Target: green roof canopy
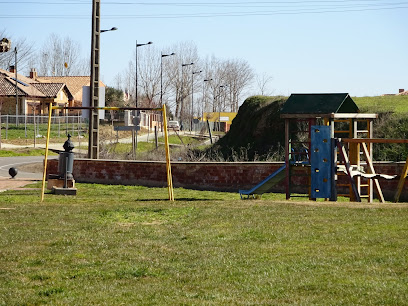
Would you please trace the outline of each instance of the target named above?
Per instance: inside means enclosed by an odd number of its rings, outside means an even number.
[[[327,93],[323,94],[292,94],[288,99],[281,110],[281,114],[320,114],[343,113],[358,113],[359,109],[348,93]]]

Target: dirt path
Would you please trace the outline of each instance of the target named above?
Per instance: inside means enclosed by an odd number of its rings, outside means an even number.
[[[0,177],[0,192],[2,192],[8,190],[13,190],[19,188],[21,188],[29,184],[31,184],[39,181],[35,179],[20,179],[14,178],[14,179],[2,177]]]

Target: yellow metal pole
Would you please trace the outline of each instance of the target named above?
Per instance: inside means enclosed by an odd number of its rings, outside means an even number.
[[[45,154],[44,163],[43,176],[42,185],[41,202],[43,202],[44,198],[45,186],[46,174],[47,166],[48,152],[50,133],[51,123],[52,107],[52,103],[53,102],[49,103],[49,108],[48,113],[49,111],[48,124],[47,134],[46,143]]]
[[[169,199],[170,201],[174,201],[173,185],[172,180],[171,167],[170,158],[170,154],[168,136],[167,121],[166,110],[166,106],[167,105],[163,104],[162,113],[163,111],[163,123],[165,138],[165,142],[166,162],[166,167],[167,177],[168,189]]]
[[[394,202],[399,202],[399,199],[403,189],[406,177],[407,177],[408,171],[408,157],[407,159],[402,172],[400,178],[397,189],[397,191],[394,197]]]

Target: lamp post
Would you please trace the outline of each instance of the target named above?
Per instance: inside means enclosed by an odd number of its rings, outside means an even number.
[[[192,62],[190,63],[180,65],[182,66],[182,79],[181,86],[182,84],[181,88],[182,86],[181,93],[181,105],[183,111],[184,109],[184,102],[183,104],[184,96],[184,72],[183,67],[185,67],[190,66],[195,64]]]
[[[135,54],[135,106],[137,109],[138,105],[138,62],[137,64],[138,59],[138,55],[137,48],[143,46],[152,44],[154,42],[149,41],[148,43],[140,44],[137,43],[137,39],[136,42],[135,47],[136,45]]]
[[[100,30],[100,33],[102,33],[110,31],[114,31],[118,29],[117,27],[113,27],[110,29],[104,30]]]
[[[220,123],[221,123],[220,117],[222,116],[220,116],[221,110],[221,105],[220,101],[218,102],[219,106],[218,104],[219,116],[219,120],[218,131],[221,131],[221,127]],[[220,91],[218,96],[221,96],[221,91],[222,89],[227,87],[229,85],[221,85],[220,87],[219,85]]]
[[[191,102],[191,131],[193,131],[193,125],[194,115],[193,108],[194,88],[193,89],[194,81],[194,75],[197,74],[201,73],[203,71],[199,70],[201,71],[193,71],[192,74],[192,85]]]
[[[100,33],[118,30],[115,26],[108,30],[100,30],[100,0],[93,0],[92,5],[92,28],[91,51],[91,65],[90,88],[90,107],[99,107],[99,83],[100,61]],[[89,110],[89,130],[88,153],[88,158],[93,159],[99,159],[99,110],[93,108]]]
[[[174,52],[170,54],[163,54],[161,51],[161,72],[160,79],[161,83],[160,88],[160,104],[161,108],[163,105],[162,101],[163,95],[163,58],[166,57],[175,55],[175,53]]]
[[[204,113],[207,105],[206,104],[207,99],[205,99],[205,96],[206,82],[209,82],[213,80],[214,79],[204,79],[203,92],[202,110],[202,119],[204,119]]]

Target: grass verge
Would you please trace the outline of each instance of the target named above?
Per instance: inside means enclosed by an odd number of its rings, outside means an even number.
[[[78,197],[46,195],[44,204],[39,204],[38,190],[10,191],[1,194],[0,215],[0,305],[39,304],[179,304],[377,304],[405,304],[408,299],[407,253],[408,205],[380,205],[284,202],[283,195],[269,195],[262,200],[242,201],[236,193],[228,193],[175,189],[175,203],[167,202],[167,189],[129,186],[114,186],[78,184]]]
[[[43,156],[45,155],[45,151],[44,149],[26,148],[17,148],[19,149],[8,150],[4,149],[0,149],[0,157],[5,157],[24,156]],[[56,155],[58,154],[51,151],[49,151],[49,155]]]

